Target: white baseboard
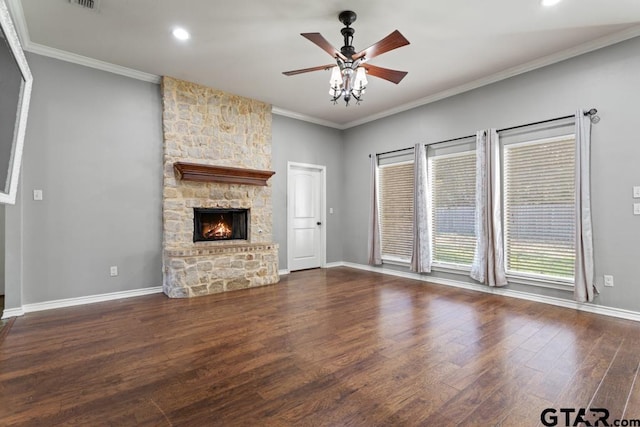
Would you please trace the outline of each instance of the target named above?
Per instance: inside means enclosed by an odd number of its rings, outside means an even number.
[[[334,262],[330,263],[326,263],[324,267],[325,268],[332,268],[336,267],[345,266],[344,262]]]
[[[162,286],[153,287],[124,291],[80,297],[56,300],[30,304],[26,304],[19,308],[8,309],[3,312],[3,319],[11,317],[20,316],[26,313],[74,306],[108,301],[147,295],[151,294],[162,293]]]
[[[331,263],[327,263],[321,268],[330,268],[342,266],[345,264],[342,262],[335,262]],[[291,273],[292,272],[288,269],[283,269],[278,271],[279,275],[287,275]]]
[[[24,315],[24,311],[21,306],[18,308],[4,309],[3,312],[1,319],[5,319],[13,317],[16,317]]]
[[[496,287],[492,287],[430,276],[421,275],[416,273],[406,271],[402,271],[347,262],[332,264],[363,270],[407,278],[425,282],[461,288],[476,291],[536,302],[604,315],[612,317],[635,321],[640,321],[640,312],[598,305],[591,303],[580,303],[575,301],[559,298],[528,293],[519,291]]]

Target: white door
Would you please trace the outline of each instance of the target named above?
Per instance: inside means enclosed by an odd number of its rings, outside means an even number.
[[[325,259],[324,247],[325,227],[323,223],[325,167],[323,166],[289,163],[288,176],[288,265],[290,271],[322,267]]]

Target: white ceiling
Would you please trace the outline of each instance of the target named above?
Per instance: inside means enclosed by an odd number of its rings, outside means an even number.
[[[168,75],[270,103],[281,112],[341,128],[357,124],[550,63],[640,34],[640,0],[564,0],[553,8],[543,8],[538,0],[335,0],[313,1],[289,0],[247,0],[225,1],[197,0],[100,0],[98,12],[87,10],[63,0],[7,0],[18,21],[21,5],[24,21],[17,24],[28,50],[52,55],[61,54],[52,48],[155,75]],[[360,105],[333,105],[329,100],[328,89],[329,71],[321,71],[289,77],[282,75],[284,71],[332,63],[332,57],[298,34],[305,32],[319,32],[338,49],[342,46],[341,27],[336,15],[343,10],[354,10],[358,15],[354,43],[356,50],[364,49],[398,28],[411,44],[372,59],[370,64],[407,71],[409,75],[398,85],[371,76],[365,98]],[[186,43],[175,40],[170,33],[175,26],[185,27],[193,36]]]

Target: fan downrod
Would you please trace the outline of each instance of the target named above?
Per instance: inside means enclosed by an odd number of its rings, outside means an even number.
[[[338,19],[346,26],[341,29],[341,33],[344,39],[344,44],[340,51],[347,58],[351,58],[355,53],[355,49],[353,46],[353,37],[355,29],[349,26],[356,21],[357,17],[356,13],[352,11],[344,11],[339,14]]]

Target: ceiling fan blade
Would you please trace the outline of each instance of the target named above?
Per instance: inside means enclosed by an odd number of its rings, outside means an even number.
[[[333,46],[319,33],[301,33],[301,35],[309,40],[331,55],[334,58],[339,56],[342,60],[346,60],[346,57],[338,50]]]
[[[352,60],[356,60],[365,57],[369,59],[400,47],[410,44],[410,42],[397,30],[396,30],[373,45],[352,56]]]
[[[330,69],[336,66],[335,64],[327,64],[329,65],[318,66],[309,68],[294,70],[283,72],[284,75],[290,76],[309,72],[321,70]]]
[[[408,72],[389,69],[388,68],[378,67],[367,63],[360,66],[364,67],[369,75],[384,79],[397,84],[408,74]]]

